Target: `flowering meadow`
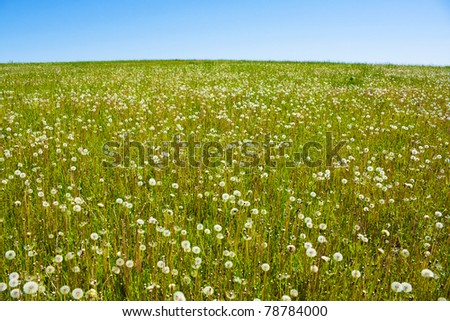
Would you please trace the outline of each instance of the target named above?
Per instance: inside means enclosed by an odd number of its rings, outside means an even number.
[[[220,61],[119,62],[30,64],[2,64],[0,73],[0,300],[446,300],[450,299],[450,145],[450,68],[445,67]]]

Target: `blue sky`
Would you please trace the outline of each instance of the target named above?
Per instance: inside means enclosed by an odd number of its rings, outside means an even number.
[[[450,65],[450,0],[261,0],[225,0],[221,1],[205,0],[143,0],[139,1],[91,0],[66,1],[62,0],[0,0],[0,62],[73,61],[96,60],[155,59],[232,59],[322,61],[414,64]]]

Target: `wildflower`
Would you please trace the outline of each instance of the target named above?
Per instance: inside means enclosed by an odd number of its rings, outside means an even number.
[[[290,292],[290,296],[296,298],[294,297],[298,297],[298,291],[295,289],[291,289]]]
[[[0,292],[2,292],[6,290],[7,288],[7,284],[2,282],[1,284],[0,282]]]
[[[10,293],[11,298],[16,299],[18,299],[21,295],[21,293],[19,289],[13,289]]]
[[[421,273],[422,277],[428,278],[432,278],[434,277],[434,273],[431,270],[427,269],[423,269]]]
[[[75,288],[72,292],[72,297],[76,300],[80,300],[82,298],[84,293],[82,289],[79,288]]]
[[[269,271],[270,267],[270,265],[266,263],[264,263],[261,265],[261,269],[265,272]]]
[[[403,285],[401,283],[397,282],[393,282],[391,285],[391,289],[395,292],[399,293],[403,291]]]
[[[339,252],[337,252],[333,254],[333,259],[338,262],[343,260],[343,255]]]
[[[60,289],[60,293],[63,295],[67,295],[70,291],[70,287],[66,285],[62,286]]]
[[[287,295],[283,295],[281,299],[283,301],[291,301],[291,297]]]
[[[28,281],[30,282],[25,283],[23,287],[23,290],[25,294],[33,294],[37,293],[39,286],[36,282],[32,281]]]
[[[13,288],[19,286],[20,282],[19,279],[13,278],[15,279],[10,279],[9,284],[8,282],[9,287]]]
[[[125,262],[124,261],[122,258],[118,258],[116,261],[116,265],[119,266],[123,266]]]
[[[406,258],[409,257],[410,254],[408,250],[407,249],[403,249],[401,252],[401,255]]]
[[[319,269],[316,265],[312,265],[310,268],[311,272],[313,273],[317,273]]]
[[[404,292],[408,293],[412,292],[412,285],[410,283],[404,282],[400,285],[402,285],[403,289]]]
[[[16,256],[16,254],[14,250],[10,250],[5,253],[5,258],[8,260],[13,260]]]
[[[156,184],[156,180],[154,178],[150,178],[149,181],[149,185],[151,186],[155,186]]]
[[[127,266],[125,267],[132,268],[134,266],[134,262],[131,260],[127,260],[125,264]]]
[[[353,270],[351,273],[352,277],[356,279],[360,278],[361,276],[361,272],[358,270]]]
[[[226,266],[224,267],[228,269],[231,268],[233,266],[233,262],[231,261],[226,261],[224,265]]]
[[[17,272],[13,272],[9,274],[9,278],[10,280],[15,279],[19,279],[19,274]]]
[[[92,233],[90,236],[90,238],[94,241],[98,240],[99,236],[97,233]]]
[[[208,296],[212,296],[214,294],[214,290],[211,286],[207,286],[203,288],[203,291],[204,295]]]
[[[176,301],[186,301],[186,298],[182,291],[177,291],[175,292],[174,292],[173,296],[173,300]]]
[[[311,258],[316,256],[317,255],[317,251],[313,248],[311,247],[306,250],[306,254],[308,257],[312,257]]]

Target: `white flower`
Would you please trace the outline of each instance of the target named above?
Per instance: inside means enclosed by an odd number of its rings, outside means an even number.
[[[261,265],[261,269],[265,272],[269,271],[270,267],[270,265],[266,263],[264,263]]]
[[[125,264],[127,266],[125,267],[132,268],[134,266],[134,262],[131,260],[127,260]]]
[[[154,178],[150,178],[149,181],[149,185],[151,186],[155,186],[157,184],[155,179]]]
[[[319,269],[318,266],[314,265],[313,264],[310,268],[311,272],[313,273],[317,273]]]
[[[16,255],[15,251],[11,250],[7,251],[5,254],[5,258],[8,260],[13,260],[16,256]]]
[[[361,272],[358,270],[353,270],[351,273],[352,277],[356,279],[360,278],[361,276]]]
[[[9,287],[13,288],[19,286],[20,282],[19,279],[10,279],[9,284],[8,282]]]
[[[333,254],[333,259],[338,262],[343,260],[343,255],[339,252],[337,252]]]
[[[119,266],[123,266],[125,262],[124,261],[122,258],[118,258],[116,261],[116,265]]]
[[[173,297],[174,301],[186,301],[186,299],[184,293],[180,291],[176,291],[175,293],[174,291]]]
[[[412,285],[410,283],[404,282],[402,283],[403,291],[407,293],[413,292],[412,291]]]
[[[19,289],[13,289],[10,293],[11,298],[16,299],[18,299],[21,295],[21,293]]]
[[[403,249],[401,252],[401,255],[406,258],[409,257],[410,254],[408,250],[407,249]]]
[[[1,284],[0,282],[0,292],[2,292],[6,290],[7,288],[7,284],[2,282]]]
[[[25,294],[33,294],[37,293],[38,289],[39,289],[39,285],[35,282],[34,281],[30,281],[26,283],[25,283],[23,287],[23,290]]]
[[[90,238],[94,241],[98,240],[99,236],[97,233],[92,233],[90,236]]]
[[[220,232],[222,230],[222,226],[217,224],[215,226],[214,224],[214,229],[216,232]]]
[[[224,265],[226,266],[224,267],[228,269],[231,268],[233,266],[233,262],[231,261],[226,261]]]
[[[393,282],[391,285],[391,289],[395,292],[399,293],[403,291],[403,285],[401,283],[397,282]]]
[[[66,285],[62,286],[60,289],[60,293],[63,295],[67,295],[70,291],[70,287]]]
[[[298,295],[298,291],[295,289],[291,289],[290,292],[290,296],[293,297],[297,297]]]
[[[77,300],[80,300],[83,296],[84,293],[82,289],[78,288],[75,288],[72,292],[72,297]]]
[[[203,291],[204,295],[209,296],[213,295],[214,294],[214,290],[211,286],[207,286],[203,288]]]
[[[434,273],[431,270],[427,269],[423,269],[421,273],[422,277],[428,278],[432,278],[434,277]]]
[[[287,295],[283,295],[281,299],[283,301],[291,301],[291,297]]]
[[[9,278],[10,280],[15,279],[19,279],[19,274],[17,272],[13,272],[9,274]]]
[[[317,251],[313,248],[311,247],[306,250],[306,254],[308,257],[312,257],[311,258],[316,256],[317,255]]]

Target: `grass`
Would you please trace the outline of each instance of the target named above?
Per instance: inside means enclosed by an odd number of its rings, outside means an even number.
[[[450,298],[449,224],[450,166],[450,68],[347,64],[207,61],[126,62],[23,64],[0,64],[0,254],[0,300],[71,300],[80,298],[71,291],[77,288],[83,290],[82,300],[172,300],[174,292],[181,291],[187,300],[429,300]],[[162,144],[176,135],[185,141],[192,134],[199,143],[216,142],[225,148],[234,141],[233,161],[218,166],[180,167],[172,162],[174,150]],[[113,162],[114,158],[104,154],[105,144],[111,145],[108,151],[121,154],[124,133],[146,147],[145,162],[141,167],[136,148],[131,148],[130,166],[104,167],[102,161]],[[333,136],[333,143],[347,141],[333,161],[330,167],[325,162],[327,132]],[[291,148],[271,148],[274,166],[268,166],[262,146],[268,134],[275,145],[289,141]],[[309,167],[305,152],[295,157],[309,141],[321,144],[322,150],[311,149],[311,160],[322,160],[321,166]],[[258,166],[245,167],[239,162],[256,159],[244,149],[246,140],[261,144],[254,150],[259,159]],[[152,166],[152,156],[164,161],[163,152],[170,153],[166,166]],[[316,256],[308,257],[306,248],[315,248]],[[396,292],[392,288],[394,282],[405,283]],[[197,148],[193,156],[200,161],[203,153]],[[295,160],[295,167],[286,167],[285,160]],[[187,160],[187,148],[181,148],[181,158]],[[433,277],[422,277],[425,269],[432,271]],[[340,262],[332,257],[337,251],[343,255]],[[71,289],[66,295],[60,288],[65,285]],[[224,160],[218,153],[212,160]],[[325,236],[326,242],[318,242],[319,236]],[[269,263],[268,272],[260,267]],[[114,149],[111,142],[122,144]]]

